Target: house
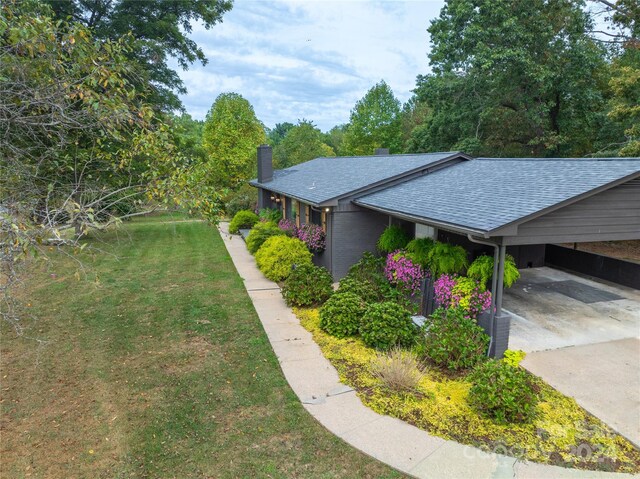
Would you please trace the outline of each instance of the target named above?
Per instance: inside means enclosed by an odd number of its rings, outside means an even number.
[[[482,252],[493,252],[495,259],[494,312],[487,328],[492,338],[492,354],[500,356],[508,345],[509,317],[502,313],[502,270],[506,253],[514,256],[519,268],[545,265],[545,245],[553,243],[573,243],[595,241],[640,239],[640,158],[541,159],[537,158],[473,158],[461,152],[390,155],[387,150],[377,151],[374,156],[358,157],[319,158],[286,169],[273,171],[270,146],[260,146],[258,150],[258,178],[250,183],[259,189],[259,207],[279,207],[286,218],[294,219],[300,224],[308,222],[323,226],[327,236],[327,250],[316,258],[316,262],[330,270],[336,280],[340,279],[365,251],[375,251],[376,240],[389,224],[399,224],[415,237],[429,236],[439,240],[460,244],[476,256]]]

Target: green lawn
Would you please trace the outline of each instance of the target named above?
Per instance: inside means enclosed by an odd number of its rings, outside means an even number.
[[[35,319],[23,337],[18,337],[6,323],[2,324],[1,477],[183,478],[194,477],[398,477],[397,473],[341,442],[308,415],[288,386],[249,299],[216,230],[200,222],[174,222],[172,217],[143,218],[89,242],[103,252],[83,252],[81,258],[87,267],[86,276],[77,277],[78,265],[74,260],[56,255],[49,266],[35,266],[21,295]]]

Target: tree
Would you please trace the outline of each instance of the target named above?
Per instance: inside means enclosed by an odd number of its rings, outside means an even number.
[[[132,49],[127,52],[127,56],[141,66],[145,73],[144,82],[154,85],[147,100],[169,111],[180,107],[181,103],[176,93],[186,93],[183,83],[176,71],[168,66],[168,57],[174,57],[183,70],[196,61],[206,64],[207,60],[201,48],[188,37],[194,22],[200,22],[207,30],[222,21],[222,16],[232,8],[232,0],[45,0],[51,7],[56,17],[63,20],[70,19],[91,29],[95,38],[103,40],[116,40],[122,36],[131,33],[136,40]]]
[[[328,132],[324,134],[324,141],[328,146],[332,148],[336,155],[341,156],[345,156],[344,147],[344,135],[347,128],[347,124],[343,124],[332,127]]]
[[[208,157],[206,162],[202,166],[211,184],[219,187],[235,189],[256,175],[257,168],[256,159],[256,147],[266,142],[265,128],[257,118],[253,108],[247,100],[237,93],[223,93],[218,96],[207,115],[203,130],[203,145]]]
[[[205,162],[207,155],[202,145],[202,137],[204,122],[199,120],[194,120],[188,113],[184,113],[179,116],[170,115],[170,119],[174,136],[174,142],[188,162],[192,164]]]
[[[400,119],[400,103],[395,97],[390,87],[382,80],[368,91],[364,97],[356,103],[351,112],[350,121],[345,132],[343,142],[345,152],[354,155],[371,155],[376,148],[389,148],[393,154],[402,151],[402,143]]]
[[[592,152],[598,124],[598,116],[605,103],[602,92],[606,84],[605,50],[590,37],[591,22],[581,3],[571,0],[548,2],[544,0],[449,0],[429,28],[433,45],[430,55],[433,74],[419,77],[416,92],[419,99],[434,109],[425,126],[416,132],[421,135],[420,149],[468,149],[470,153],[504,156],[550,156],[582,155]]]
[[[294,126],[292,123],[286,122],[276,124],[274,128],[269,131],[267,136],[269,145],[273,147],[277,146],[284,139],[286,135]]]
[[[323,142],[324,138],[322,132],[310,121],[304,119],[298,121],[298,124],[292,127],[287,133],[284,139],[278,144],[274,150],[274,163],[277,168],[285,168],[320,157],[330,157],[335,156],[334,150]]]
[[[11,289],[17,278],[17,269],[21,259],[51,243],[80,247],[79,238],[92,229],[103,229],[126,218],[147,212],[160,202],[176,202],[214,216],[216,192],[189,189],[191,172],[173,143],[167,126],[144,101],[146,91],[137,89],[129,79],[136,74],[136,66],[126,59],[133,38],[126,35],[115,41],[96,42],[87,28],[76,22],[53,21],[49,11],[36,1],[5,1],[0,7],[0,158],[0,290],[4,295],[0,308],[0,313],[6,320],[13,317]],[[75,235],[63,235],[63,230],[74,229]]]
[[[412,142],[413,135],[417,128],[425,123],[431,112],[431,109],[427,103],[419,101],[417,97],[414,95],[404,104],[401,114],[401,128],[403,144],[405,152],[414,153],[415,147]]]

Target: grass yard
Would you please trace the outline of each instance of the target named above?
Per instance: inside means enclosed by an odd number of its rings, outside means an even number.
[[[8,323],[1,324],[1,476],[8,478],[90,478],[289,477],[399,477],[398,473],[355,450],[331,434],[308,415],[287,385],[250,301],[216,230],[202,223],[164,216],[141,219],[91,241],[102,253],[83,252],[80,257],[87,267],[86,277],[77,278],[78,265],[73,259],[56,255],[49,266],[36,265],[21,294],[34,318],[24,336],[18,338]]]

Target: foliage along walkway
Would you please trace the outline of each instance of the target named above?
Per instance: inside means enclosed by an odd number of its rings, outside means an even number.
[[[286,306],[277,284],[266,279],[259,270],[241,238],[228,234],[228,224],[221,223],[220,228],[224,242],[253,303],[286,378],[304,406],[321,424],[351,445],[399,470],[419,478],[435,477],[457,479],[462,477],[485,478],[527,478],[532,477],[593,478],[624,478],[632,475],[572,469],[521,461],[515,458],[488,452],[430,435],[424,431],[392,417],[380,415],[365,407],[352,389],[340,383],[337,371],[324,356],[310,333],[303,327],[291,309]]]

